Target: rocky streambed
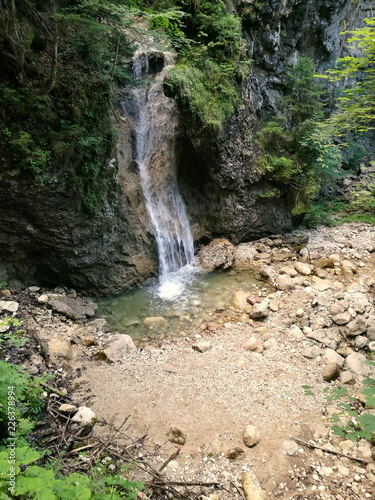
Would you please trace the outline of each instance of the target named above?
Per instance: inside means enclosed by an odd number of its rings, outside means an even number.
[[[334,388],[345,388],[354,399],[350,403],[358,415],[375,414],[375,410],[367,405],[363,389],[364,378],[374,375],[374,368],[365,363],[375,346],[375,227],[363,224],[350,224],[335,228],[320,228],[307,234],[285,238],[277,236],[234,247],[225,240],[216,240],[200,252],[200,260],[206,268],[226,267],[237,273],[249,268],[259,280],[256,288],[234,290],[225,307],[214,309],[186,332],[171,331],[162,339],[153,334],[136,345],[129,336],[109,332],[104,319],[95,317],[95,304],[72,290],[58,289],[53,292],[32,287],[26,290],[4,291],[0,305],[4,315],[19,317],[27,335],[32,335],[37,350],[24,353],[23,365],[35,375],[48,367],[74,387],[73,402],[77,408],[88,407],[100,418],[118,427],[127,417],[128,433],[135,438],[146,435],[137,448],[137,457],[158,469],[172,456],[179,452],[163,469],[163,476],[176,483],[216,483],[202,489],[203,499],[243,499],[243,479],[251,479],[252,494],[271,498],[318,499],[372,499],[375,485],[374,447],[365,438],[353,443],[347,436],[337,436],[332,433],[332,414],[338,413],[337,402],[326,400]],[[94,426],[97,435],[107,436],[111,431],[99,422]],[[134,472],[134,476],[142,480],[142,472]],[[120,434],[117,446],[124,446]],[[309,386],[310,397],[302,386]]]

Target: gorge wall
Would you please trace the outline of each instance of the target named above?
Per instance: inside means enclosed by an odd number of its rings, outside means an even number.
[[[195,239],[204,241],[216,236],[226,236],[235,243],[289,230],[291,226],[291,218],[282,188],[273,198],[261,197],[268,184],[254,167],[257,153],[254,137],[258,118],[272,112],[276,107],[287,65],[294,61],[299,53],[307,54],[313,58],[321,69],[330,66],[343,49],[340,31],[361,25],[363,18],[375,15],[375,5],[367,0],[312,1],[294,0],[237,0],[233,6],[241,16],[251,59],[251,71],[243,86],[241,107],[217,135],[199,129],[181,116],[176,148],[179,183],[188,208]],[[20,169],[7,150],[1,150],[2,178],[0,185],[0,281],[18,279],[71,286],[91,294],[109,294],[137,284],[156,273],[157,261],[151,226],[144,203],[134,156],[134,138],[131,121],[124,113],[120,105],[125,95],[119,91],[113,117],[118,132],[117,151],[118,168],[109,185],[109,189],[96,213],[88,213],[63,176],[37,183]],[[108,161],[108,170],[113,170],[113,161]]]

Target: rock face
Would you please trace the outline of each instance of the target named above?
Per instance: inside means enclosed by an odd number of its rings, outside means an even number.
[[[32,278],[49,285],[64,284],[95,295],[103,295],[116,292],[139,283],[156,271],[156,260],[153,242],[148,235],[147,229],[141,222],[141,215],[131,205],[130,199],[121,188],[121,168],[117,179],[113,183],[111,191],[96,215],[89,215],[82,207],[77,195],[68,191],[63,179],[41,185],[23,176],[19,170],[9,168],[0,185],[0,197],[2,201],[0,209],[0,248],[1,258],[7,269],[5,281],[15,277],[25,279]]]
[[[235,8],[242,18],[251,60],[251,72],[244,84],[242,94],[242,105],[235,115],[226,123],[217,138],[206,131],[198,131],[192,126],[186,125],[185,133],[181,134],[179,147],[180,159],[180,180],[191,217],[195,223],[195,238],[219,236],[227,236],[234,244],[286,231],[291,228],[291,217],[286,203],[287,194],[285,187],[278,185],[275,190],[261,176],[256,168],[257,148],[255,140],[258,116],[272,116],[276,111],[285,80],[286,68],[301,54],[310,56],[316,63],[320,71],[332,65],[341,52],[343,46],[341,32],[345,23],[346,29],[362,26],[364,17],[372,17],[372,9],[365,0],[352,1],[348,0],[300,0],[259,2],[244,0],[235,0]]]

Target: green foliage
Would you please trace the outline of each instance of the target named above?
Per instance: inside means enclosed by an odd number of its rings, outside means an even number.
[[[348,391],[345,387],[336,387],[332,388],[326,387],[324,391],[327,403],[336,403],[338,407],[339,411],[331,416],[332,423],[334,424],[331,429],[336,435],[344,437],[352,441],[356,441],[363,438],[375,443],[375,414],[357,411],[356,398],[350,395]],[[362,393],[366,400],[366,406],[369,408],[375,408],[375,379],[368,378],[363,381],[363,386]],[[304,385],[305,395],[314,396],[310,386]],[[366,362],[375,366],[375,362],[368,361]]]
[[[0,427],[2,436],[7,436],[7,430],[8,412],[10,408],[14,410],[16,424],[15,437],[22,438],[32,429],[33,425],[30,419],[36,418],[39,414],[44,405],[42,385],[45,379],[41,378],[33,378],[19,368],[0,359]],[[8,397],[9,386],[14,388],[14,399]]]
[[[337,68],[327,71],[327,75],[318,75],[322,78],[327,78],[331,81],[335,82],[345,79],[358,79],[355,83],[344,91],[343,96],[338,99],[338,107],[337,112],[332,115],[328,121],[329,125],[334,128],[335,135],[341,136],[349,132],[357,131],[360,132],[365,132],[374,128],[375,112],[375,18],[364,19],[365,27],[343,33],[345,35],[349,35],[348,42],[355,50],[355,55],[351,56],[346,56],[337,60]]]
[[[288,188],[289,203],[293,214],[297,214],[305,212],[313,196],[323,181],[332,178],[337,178],[340,174],[341,156],[337,147],[333,144],[330,136],[319,120],[323,117],[322,86],[315,81],[312,61],[306,57],[300,57],[296,64],[289,70],[286,77],[285,94],[281,102],[282,110],[279,116],[268,122],[257,134],[257,141],[262,153],[257,164],[260,173],[264,175],[269,180],[285,184]]]
[[[183,30],[184,36],[179,33],[177,37],[172,32],[171,41],[179,51],[178,64],[169,73],[165,81],[165,91],[168,96],[174,97],[183,110],[195,119],[198,124],[216,132],[220,129],[224,121],[229,118],[240,101],[240,84],[249,65],[245,53],[245,47],[241,33],[241,22],[239,17],[229,13],[223,1],[203,0],[195,3],[192,10],[190,2],[180,2],[185,25],[179,24],[178,29]],[[169,14],[176,11],[172,10]]]
[[[2,164],[15,164],[39,182],[56,182],[57,177],[69,189],[74,189],[90,211],[95,211],[116,172],[108,167],[108,161],[114,145],[114,133],[108,113],[111,85],[114,80],[121,84],[129,82],[131,78],[123,63],[125,58],[131,56],[132,50],[124,31],[130,28],[134,13],[123,3],[100,2],[93,0],[82,0],[71,2],[63,9],[39,12],[35,0],[16,6],[16,12],[5,9],[3,14],[8,17],[9,27],[13,22],[28,24],[28,30],[20,30],[18,34],[17,56],[22,56],[24,62],[21,69],[15,57],[10,57],[6,47],[13,34],[5,29],[0,35],[0,54],[5,60],[3,78],[0,88],[0,105],[3,111],[0,120],[0,148],[8,161]],[[30,22],[37,13],[41,21],[36,25]],[[26,44],[26,32],[29,40]]]
[[[52,469],[33,464],[43,457],[43,453],[34,450],[29,446],[17,447],[16,457],[13,465],[8,462],[9,454],[8,450],[0,451],[0,492],[2,499],[15,498],[23,499],[23,498],[39,500],[68,500],[73,499],[88,500],[113,499],[136,500],[138,490],[143,488],[143,483],[133,482],[123,478],[119,475],[105,475],[96,473],[98,468],[94,468],[92,474],[88,475],[73,473],[66,476],[59,475]],[[12,465],[15,476],[15,484],[14,489],[9,490],[9,477],[10,465]]]
[[[18,330],[14,333],[0,333],[0,345],[4,344],[10,347],[20,347],[24,345],[28,342],[28,338],[22,337],[23,330]],[[0,326],[20,326],[20,321],[16,318],[5,317],[0,320]]]

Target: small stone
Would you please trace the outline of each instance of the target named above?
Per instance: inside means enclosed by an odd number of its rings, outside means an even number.
[[[366,332],[367,328],[365,321],[361,318],[358,318],[351,321],[346,325],[346,329],[345,331],[347,336],[349,337],[353,337],[359,335],[360,335]]]
[[[250,313],[250,318],[255,319],[262,319],[267,317],[269,313],[269,308],[268,310],[269,304],[269,300],[267,299],[259,303],[258,303],[254,305],[252,310]]]
[[[13,313],[18,311],[19,307],[19,303],[15,301],[0,301],[0,312],[2,311],[11,312]]]
[[[330,288],[330,282],[325,279],[318,278],[317,276],[313,276],[313,280],[312,287],[314,290],[322,292]]]
[[[355,379],[352,373],[348,371],[342,371],[340,374],[339,379],[340,383],[346,385],[351,385],[355,384]]]
[[[242,310],[249,311],[250,309],[250,305],[247,299],[249,295],[248,292],[242,291],[238,291],[234,292],[231,298],[230,303],[235,309],[242,311]]]
[[[199,342],[192,345],[192,349],[198,352],[203,353],[208,351],[212,348],[212,344],[208,341],[201,341],[203,342]]]
[[[250,338],[246,340],[244,344],[242,346],[245,350],[253,352],[262,353],[264,349],[263,344],[261,340],[256,338],[257,337],[250,337]]]
[[[83,406],[78,409],[77,413],[73,416],[72,421],[80,424],[84,426],[93,426],[95,423],[97,418],[96,415],[92,409]]]
[[[313,359],[317,358],[320,354],[320,348],[317,346],[307,347],[302,353],[302,357],[303,356],[308,359]]]
[[[269,304],[269,307],[270,311],[274,312],[278,312],[279,310],[279,305],[276,301],[272,301],[272,299]]]
[[[366,364],[366,356],[357,352],[353,352],[346,358],[345,363],[345,367],[351,371],[355,374],[364,376],[370,374],[371,370],[370,366]]]
[[[186,435],[184,432],[177,428],[172,428],[168,431],[167,436],[169,441],[176,444],[183,445],[185,444],[186,440]]]
[[[331,259],[322,257],[322,258],[317,259],[314,263],[314,265],[322,269],[327,268],[334,268],[334,261]]]
[[[257,445],[261,439],[261,435],[258,427],[250,425],[247,425],[244,430],[243,438],[245,445],[249,447],[253,447]]]
[[[288,275],[281,275],[277,277],[277,288],[280,290],[285,290],[290,289],[294,287],[294,284],[292,278]]]
[[[108,360],[112,362],[120,361],[121,359],[126,358],[127,354],[131,351],[137,350],[132,338],[128,335],[122,334],[115,334],[112,338],[110,345],[103,351]]]
[[[162,317],[146,317],[143,321],[144,326],[149,327],[153,327],[153,328],[167,325],[168,323],[166,319]]]
[[[288,333],[290,336],[296,339],[300,339],[304,337],[304,335],[302,331],[297,325],[293,325],[290,329]]]
[[[324,367],[322,372],[322,376],[325,381],[328,381],[335,380],[339,375],[341,367],[338,363],[329,363]]]
[[[63,413],[74,413],[78,412],[78,408],[75,406],[71,404],[62,404],[59,408],[58,410]]]
[[[336,352],[335,350],[331,349],[326,349],[324,353],[324,357],[323,358],[326,364],[332,363],[336,363],[341,367],[343,366],[345,359]]]
[[[362,349],[366,347],[368,345],[369,341],[366,337],[362,336],[357,336],[355,339],[355,347],[358,349]]]
[[[347,311],[333,316],[332,319],[336,325],[342,326],[346,325],[350,322],[352,318],[351,314]]]
[[[284,453],[290,456],[297,456],[298,454],[299,447],[297,443],[295,441],[291,440],[284,440],[281,446]]]
[[[274,339],[269,339],[263,343],[264,348],[270,350],[277,350],[278,348],[278,344],[276,340]]]
[[[306,333],[306,337],[311,338],[319,342],[332,349],[336,350],[341,342],[341,337],[339,333],[335,329],[331,328],[331,329],[327,328],[327,329],[321,328],[323,329],[314,330],[310,333]]]
[[[303,262],[296,262],[294,266],[297,272],[300,274],[304,276],[309,276],[311,273],[311,267],[307,264]]]
[[[28,289],[30,292],[35,293],[39,291],[40,289],[40,287],[36,286],[30,286]]]
[[[244,458],[245,456],[245,451],[241,448],[237,447],[229,449],[226,454],[226,458],[230,460],[240,460]]]

